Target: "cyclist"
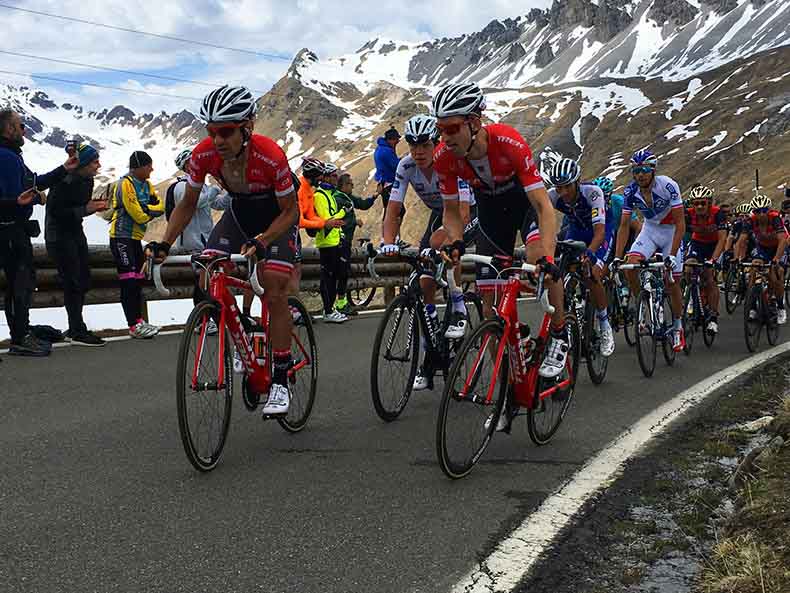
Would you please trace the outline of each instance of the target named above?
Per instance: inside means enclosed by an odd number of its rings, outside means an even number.
[[[503,124],[482,125],[481,116],[485,106],[482,92],[475,83],[457,83],[444,86],[433,99],[432,108],[443,140],[434,153],[434,163],[444,204],[444,224],[448,234],[448,249],[456,259],[464,252],[463,223],[460,211],[458,178],[471,184],[477,199],[479,224],[476,242],[478,254],[512,257],[518,230],[527,246],[527,256],[530,261],[537,262],[545,272],[550,303],[555,307],[551,325],[551,339],[539,371],[542,377],[557,377],[565,366],[569,344],[564,318],[562,284],[559,280],[559,270],[553,260],[557,230],[555,214],[529,146],[515,129]],[[478,283],[485,306],[486,316],[491,316],[497,272],[490,266],[478,266]]]
[[[157,259],[166,257],[172,243],[192,218],[207,173],[215,178],[232,197],[231,204],[214,228],[207,242],[207,251],[230,253],[241,251],[245,256],[257,250],[264,252],[265,260],[261,266],[265,296],[271,312],[270,328],[274,367],[271,387],[263,411],[264,415],[287,414],[290,401],[288,388],[287,373],[291,361],[290,346],[292,318],[287,305],[288,281],[293,271],[299,210],[291,172],[284,151],[271,139],[253,132],[256,104],[253,94],[245,87],[231,87],[226,85],[210,92],[203,100],[199,115],[209,135],[194,149],[188,169],[188,184],[182,200],[173,211],[162,242],[153,246]]]
[[[704,270],[703,279],[706,284],[705,295],[711,314],[706,330],[712,333],[718,333],[718,323],[720,292],[718,284],[714,276],[713,264],[719,265],[720,257],[724,250],[727,236],[725,213],[717,206],[712,204],[714,191],[710,188],[701,185],[692,189],[689,194],[692,207],[686,210],[686,225],[691,234],[687,259],[688,263],[707,263],[712,266]]]
[[[733,258],[738,261],[745,259],[746,253],[750,253],[753,248],[753,238],[750,234],[747,241],[741,242],[739,240],[744,225],[751,211],[750,203],[746,202],[736,206],[734,210],[735,217],[730,226],[723,253],[720,259],[723,266],[726,265],[727,261]]]
[[[751,253],[752,263],[771,263],[775,265],[769,270],[769,284],[773,293],[772,305],[777,307],[777,322],[780,326],[785,324],[787,319],[785,307],[783,300],[784,282],[784,270],[782,266],[784,258],[785,249],[788,243],[788,232],[783,222],[779,212],[771,208],[771,200],[767,196],[758,194],[751,200],[751,215],[744,224],[739,241],[746,241],[749,234],[753,235],[756,245]],[[749,315],[751,319],[756,319],[758,314],[756,310],[750,310]],[[754,282],[754,274],[750,274],[749,283],[750,289]]]
[[[596,184],[580,183],[581,170],[577,162],[571,159],[565,158],[555,163],[549,174],[549,178],[554,187],[548,193],[550,199],[555,208],[564,215],[564,226],[568,229],[563,239],[581,241],[587,245],[586,258],[591,264],[592,281],[590,291],[597,310],[597,316],[601,333],[600,352],[605,357],[611,356],[615,348],[614,337],[608,314],[608,300],[606,292],[601,281],[605,273],[605,267],[611,250],[612,230],[606,220],[606,207],[604,193]]]
[[[611,227],[612,237],[610,255],[610,259],[614,257],[614,249],[622,211],[624,199],[623,194],[614,194],[614,183],[607,177],[598,177],[591,182],[603,191],[606,204],[606,221],[607,227]],[[626,244],[627,249],[641,230],[642,226],[636,211],[633,211],[631,217],[629,238]]]
[[[682,275],[683,253],[680,248],[686,229],[683,204],[679,185],[668,176],[656,175],[657,157],[648,150],[644,149],[636,151],[631,158],[631,169],[634,181],[625,188],[624,202],[616,246],[616,261],[621,261],[630,226],[631,215],[634,210],[639,210],[644,218],[643,226],[628,254],[628,263],[634,263],[650,258],[657,252],[661,252],[667,265],[672,269],[672,276],[676,281]],[[680,284],[675,281],[668,288],[674,320],[673,329],[673,348],[677,353],[683,349],[685,342],[682,325],[682,296]],[[637,270],[627,270],[626,275],[631,291],[631,295],[635,299],[640,290]]]
[[[439,186],[439,179],[434,170],[434,151],[438,143],[438,134],[435,118],[428,115],[417,115],[408,120],[404,133],[410,152],[399,161],[386,210],[382,235],[384,243],[382,250],[383,254],[394,255],[400,250],[395,240],[400,230],[405,195],[410,186],[431,211],[426,228],[419,245],[420,250],[438,249],[447,242],[447,231],[441,226],[443,217],[443,201]],[[458,287],[451,295],[451,304],[453,311],[450,324],[445,333],[447,339],[459,339],[464,336],[467,324],[467,315],[462,290]],[[435,305],[436,284],[432,276],[424,276],[419,280],[426,305],[426,311],[434,323],[434,327],[438,327],[438,316]],[[475,198],[469,187],[463,180],[458,180],[462,223],[469,225]],[[423,390],[428,388],[430,381],[423,363],[415,379],[414,390]],[[460,286],[460,267],[456,267],[456,283]]]

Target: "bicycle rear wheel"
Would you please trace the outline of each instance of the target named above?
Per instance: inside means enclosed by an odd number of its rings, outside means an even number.
[[[291,340],[291,368],[288,373],[290,400],[289,412],[283,417],[277,417],[278,422],[282,428],[288,432],[295,433],[301,431],[305,426],[309,418],[314,404],[317,387],[318,367],[318,354],[312,321],[304,304],[298,299],[294,297],[289,297],[288,302],[292,311],[296,310],[299,314],[293,326]]]
[[[356,288],[347,291],[347,298],[350,304],[359,309],[363,309],[370,305],[376,294],[376,289],[375,285],[367,288]]]
[[[777,344],[778,340],[779,328],[776,307],[763,302],[763,306],[766,332],[766,337],[769,345],[774,346]]]
[[[649,293],[641,292],[637,308],[637,316],[635,321],[636,347],[639,364],[645,377],[651,377],[655,369],[657,344],[656,343],[656,333],[657,329],[654,322]]]
[[[220,309],[216,303],[205,301],[198,304],[191,313],[183,330],[178,358],[176,388],[176,396],[179,430],[184,450],[191,464],[198,470],[204,472],[212,470],[219,461],[227,438],[232,407],[233,380],[232,349],[227,334],[223,331],[211,336],[207,332],[208,321],[213,320],[219,327]],[[218,384],[220,369],[223,373],[225,384]],[[225,348],[221,360],[219,354],[221,344]]]
[[[693,348],[694,336],[696,329],[696,309],[693,297],[693,288],[688,285],[684,292],[683,305],[683,325],[685,333],[685,342],[684,352],[687,356],[691,354]]]
[[[372,350],[371,363],[371,394],[373,405],[379,417],[388,422],[395,420],[401,413],[405,407],[411,394],[419,360],[420,348],[420,330],[416,307],[410,303],[408,297],[403,294],[395,298],[388,307],[379,325]]]
[[[487,320],[477,327],[464,342],[447,377],[438,415],[436,431],[436,448],[438,461],[443,472],[450,478],[457,479],[468,475],[490,442],[505,404],[509,382],[509,346],[505,343],[502,357],[497,360],[497,353],[505,332],[500,322],[495,320]],[[495,368],[499,359],[499,369]]]
[[[531,440],[537,445],[543,445],[549,442],[560,426],[573,398],[579,365],[579,358],[581,347],[581,338],[578,323],[574,315],[566,314],[565,319],[570,342],[570,347],[565,368],[557,378],[549,379],[538,376],[536,383],[533,405],[528,411],[528,432]],[[558,386],[558,391],[547,395],[547,391]],[[565,387],[559,388],[564,383],[568,383]]]
[[[591,298],[588,300],[585,307],[585,320],[582,341],[588,373],[592,382],[597,385],[601,384],[605,378],[608,365],[608,358],[602,355],[600,349],[601,342],[600,329],[596,314],[596,310]]]
[[[750,352],[755,352],[759,346],[760,336],[763,320],[763,314],[761,302],[761,290],[759,286],[754,286],[748,292],[744,304],[744,335],[747,348]],[[749,313],[753,311],[756,313],[755,318],[751,319]]]
[[[740,297],[739,284],[740,276],[738,267],[731,264],[726,276],[724,285],[725,305],[728,314],[732,314],[740,303]]]

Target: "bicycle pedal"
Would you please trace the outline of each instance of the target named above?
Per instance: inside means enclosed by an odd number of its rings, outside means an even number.
[[[283,413],[275,414],[264,414],[261,416],[263,421],[281,419],[281,418],[285,418],[287,416],[287,412]]]

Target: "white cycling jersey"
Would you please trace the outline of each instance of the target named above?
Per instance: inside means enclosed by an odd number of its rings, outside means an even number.
[[[633,210],[638,210],[642,213],[646,225],[669,225],[673,224],[672,210],[684,207],[679,186],[674,180],[667,176],[656,175],[654,179],[652,190],[652,206],[648,206],[641,193],[639,186],[635,181],[628,185],[624,192],[624,200],[622,212],[630,214]]]
[[[409,154],[400,160],[398,165],[390,196],[391,201],[403,203],[409,184],[418,196],[430,209],[441,211],[443,207],[442,195],[439,189],[439,182],[438,175],[432,171],[432,178],[428,180]],[[460,201],[469,203],[471,207],[477,204],[473,192],[467,183],[460,179],[458,181]]]

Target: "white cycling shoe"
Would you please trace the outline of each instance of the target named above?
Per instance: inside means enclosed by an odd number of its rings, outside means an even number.
[[[565,366],[569,348],[569,344],[567,340],[562,338],[551,337],[547,353],[539,369],[539,376],[546,378],[555,378],[561,374]]]
[[[273,383],[270,388],[268,399],[262,410],[263,416],[272,415],[278,415],[287,414],[288,410],[289,410],[290,400],[288,388],[277,383]]]
[[[413,391],[420,391],[428,389],[430,385],[430,381],[429,377],[425,373],[423,367],[421,366],[418,371],[413,384]]]
[[[787,321],[787,314],[786,309],[778,309],[777,312],[777,324],[780,325],[785,325]]]
[[[454,312],[452,315],[452,320],[445,332],[444,337],[448,339],[462,339],[465,335],[468,322],[466,313]]]
[[[611,356],[615,349],[615,343],[613,330],[610,324],[608,326],[600,328],[600,351],[602,356],[607,357]]]

